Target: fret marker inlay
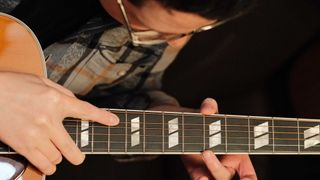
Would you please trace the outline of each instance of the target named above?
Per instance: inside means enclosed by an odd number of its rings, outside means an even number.
[[[168,122],[168,130],[169,136],[168,143],[168,147],[171,148],[179,144],[179,135],[178,131],[179,129],[178,118],[175,118],[169,121]]]
[[[81,121],[81,136],[80,140],[81,139],[80,143],[81,147],[84,147],[89,145],[89,121]]]
[[[140,117],[136,117],[137,118],[133,118],[131,121],[131,147],[135,146],[140,144]]]
[[[304,148],[306,149],[310,147],[314,146],[320,143],[320,127],[318,124],[317,126],[310,128],[304,131]]]
[[[269,122],[264,122],[266,123],[263,123],[254,127],[254,149],[256,149],[260,148],[269,144]]]
[[[210,124],[209,125],[209,148],[211,148],[216,146],[220,144],[221,144],[222,141],[220,140],[222,139],[221,132],[221,122],[220,120],[215,122],[214,122]]]

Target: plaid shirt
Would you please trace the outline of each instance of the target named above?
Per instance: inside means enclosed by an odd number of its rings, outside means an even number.
[[[155,104],[171,103],[175,103],[174,99],[164,93],[159,91],[161,87],[161,76],[166,67],[172,62],[178,51],[177,49],[172,49],[164,44],[148,46],[134,46],[130,43],[128,33],[125,27],[121,26],[113,20],[100,18],[96,18],[91,20],[77,32],[61,41],[53,44],[44,50],[45,55],[47,59],[46,63],[48,72],[48,78],[64,86],[82,98],[102,107],[141,109],[147,108],[150,103],[155,101],[163,101],[163,103],[157,102]]]

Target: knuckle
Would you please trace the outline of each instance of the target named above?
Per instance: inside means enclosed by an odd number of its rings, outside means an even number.
[[[43,169],[43,173],[46,175],[50,175],[54,174],[54,173],[56,170],[56,166],[52,165],[53,164],[49,164],[44,167],[40,169]]]
[[[53,89],[49,89],[46,93],[46,95],[48,99],[49,102],[53,104],[59,104],[61,102],[62,98],[61,92],[60,94],[57,90]]]
[[[56,164],[56,165],[61,163],[62,159],[63,159],[61,154],[60,154],[54,159],[53,163]]]

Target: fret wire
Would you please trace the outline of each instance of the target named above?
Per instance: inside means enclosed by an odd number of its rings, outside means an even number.
[[[128,131],[127,133],[128,130],[128,126],[127,128],[128,124],[128,120],[127,115],[128,117],[127,110],[125,110],[125,152],[127,152],[127,142],[128,144],[127,140],[128,136]]]
[[[299,132],[300,134],[299,123],[299,119],[297,119],[297,127],[298,135],[297,133],[298,139],[298,152],[300,155],[300,139]]]
[[[76,143],[77,147],[81,147],[79,146],[80,142],[79,144],[79,138],[78,140],[79,136],[78,138],[79,134],[78,125],[80,122],[81,121],[77,121],[76,124]]]
[[[162,112],[162,151],[163,153],[165,149],[164,145],[165,145],[164,141],[165,143],[164,137],[165,139],[164,134],[164,125],[165,127],[164,122],[164,112]]]
[[[184,113],[182,113],[182,119],[181,117],[182,121],[182,152],[184,152],[184,137],[185,139],[184,134]]]
[[[91,147],[93,153],[94,144],[93,141],[94,143],[93,137],[94,139],[94,123],[92,122],[91,121],[92,127],[91,126],[92,130],[91,139],[92,143],[91,141]],[[89,124],[90,126],[90,121]],[[89,132],[89,134],[90,134],[90,133]]]
[[[251,151],[251,147],[250,142],[251,144],[250,139],[251,139],[250,134],[250,130],[251,132],[250,127],[250,116],[248,116],[248,142],[249,146],[248,147],[250,153]]]
[[[111,137],[110,139],[110,126],[108,126],[108,152],[110,152],[110,143],[111,145],[110,141]]]
[[[206,148],[206,144],[205,143],[206,139],[204,138],[206,137],[205,134],[206,134],[205,131],[206,133],[205,128],[206,128],[205,121],[205,116],[201,116],[203,117],[203,150],[207,149]]]
[[[145,150],[146,148],[146,135],[145,134],[146,130],[145,132],[146,127],[145,129],[146,124],[145,111],[143,111],[143,123],[144,121],[143,126],[143,152],[147,151]]]
[[[274,129],[274,120],[272,117],[272,134],[273,138],[272,136],[273,142],[273,146],[272,151],[274,154],[275,150],[275,145],[274,132],[275,134]]]
[[[227,117],[225,114],[225,150],[227,154],[228,148],[228,144],[227,137],[228,139],[227,132]]]
[[[109,154],[110,152],[111,147],[110,149],[111,142],[110,144],[111,137],[110,136],[111,132],[110,134],[111,129],[109,125],[107,128],[108,128],[108,150]],[[107,109],[108,112],[110,112],[110,109]]]

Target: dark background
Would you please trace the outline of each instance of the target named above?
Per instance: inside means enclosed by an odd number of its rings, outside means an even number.
[[[182,105],[198,108],[202,100],[207,97],[213,97],[218,101],[220,113],[227,114],[259,115],[266,116],[320,118],[320,35],[320,10],[319,1],[305,0],[267,0],[259,3],[252,13],[246,15],[221,27],[194,36],[192,40],[184,49],[173,64],[167,71],[164,78],[164,90],[178,98]],[[319,166],[320,156],[285,156],[251,156],[258,175],[259,179],[315,179],[320,176]]]
[[[213,97],[219,102],[219,113],[251,115],[297,117],[320,118],[320,84],[319,80],[320,74],[319,68],[320,64],[320,4],[318,0],[259,0],[256,8],[251,13],[215,29],[195,35],[190,42],[182,51],[175,62],[169,67],[164,77],[164,90],[178,99],[183,106],[198,108],[202,100],[207,97]],[[56,175],[47,179],[169,179],[189,179],[178,156],[163,156],[155,161],[150,162],[125,164],[117,163],[109,156],[89,156],[81,167],[74,167],[65,162],[59,166]],[[259,179],[315,179],[320,176],[319,166],[320,156],[264,156],[251,156]],[[18,17],[22,19],[27,19],[40,12],[46,14],[58,12],[62,9],[51,4],[62,6],[61,2],[36,0],[42,5],[51,7],[44,9],[38,7],[39,11],[29,12],[27,16]],[[46,42],[37,31],[43,26],[51,30],[55,20],[60,22],[57,16],[53,16],[49,24],[46,18],[43,24],[28,24],[42,40],[42,45],[48,45],[51,40],[49,36]],[[69,17],[83,22],[88,17],[84,13],[83,16]],[[73,2],[67,0],[63,2],[72,8],[82,11],[82,9],[73,6]],[[90,6],[83,6],[84,10],[95,10]],[[43,19],[40,15],[32,18]]]

